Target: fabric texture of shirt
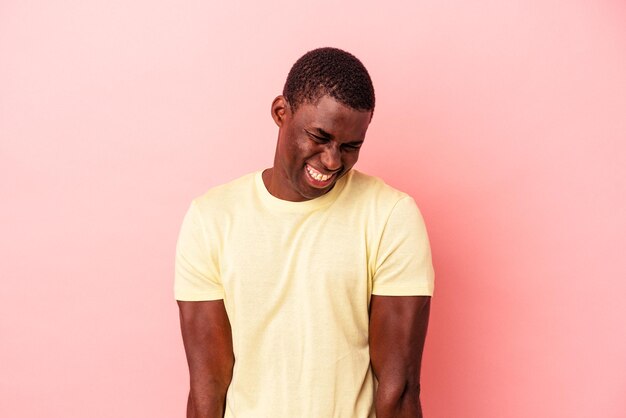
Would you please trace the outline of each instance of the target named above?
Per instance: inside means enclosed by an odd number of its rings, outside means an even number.
[[[381,180],[353,169],[340,179],[329,192],[315,199],[299,202],[281,200],[267,192],[260,170],[212,189],[193,201],[184,219],[177,244],[175,272],[175,299],[183,301],[199,301],[223,299],[232,330],[235,365],[226,400],[225,418],[375,418],[373,403],[376,382],[370,366],[368,339],[370,295],[433,295],[434,279],[429,243],[423,219],[412,197],[387,185]]]

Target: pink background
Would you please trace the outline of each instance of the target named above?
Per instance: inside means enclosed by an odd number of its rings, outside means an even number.
[[[270,102],[279,93],[290,65],[306,50],[329,45],[351,50],[369,67],[377,92],[377,108],[358,167],[414,195],[427,221],[433,249],[437,283],[423,369],[423,403],[427,418],[468,417],[626,417],[626,266],[623,260],[626,243],[626,6],[622,1],[596,1],[271,2],[127,1],[70,0],[61,2],[3,0],[0,4],[0,276],[0,417],[182,417],[187,388],[187,373],[172,288],[174,246],[182,216],[192,198],[210,187],[271,164],[277,130],[269,115]]]

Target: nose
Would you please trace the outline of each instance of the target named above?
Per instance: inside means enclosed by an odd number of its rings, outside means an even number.
[[[342,165],[341,158],[341,152],[339,148],[336,144],[328,143],[321,155],[321,162],[324,167],[329,171],[336,171],[340,169]]]

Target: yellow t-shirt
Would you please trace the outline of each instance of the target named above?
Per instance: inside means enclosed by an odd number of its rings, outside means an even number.
[[[429,243],[423,221],[413,198],[387,185],[379,179],[351,169],[329,192],[318,198],[302,202],[281,201],[268,192],[258,171],[212,189],[192,202],[183,222],[176,251],[175,296],[177,300],[194,301],[223,299],[232,328],[235,365],[226,401],[225,418],[375,418],[373,403],[375,386],[370,364],[368,341],[369,304],[371,295],[432,295],[434,280]]]

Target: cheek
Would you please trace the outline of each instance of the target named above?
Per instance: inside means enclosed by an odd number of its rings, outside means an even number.
[[[307,160],[313,153],[306,143],[300,139],[291,137],[281,143],[281,151],[283,163],[291,170],[299,169],[302,164],[303,166],[303,161]]]
[[[352,152],[344,156],[344,165],[348,167],[352,167],[357,161],[359,156],[359,152],[357,150],[356,152]]]
[[[310,146],[308,146],[307,142],[300,139],[296,140],[290,142],[288,148],[288,152],[291,157],[291,159],[296,160],[305,159],[309,157],[314,153]]]

